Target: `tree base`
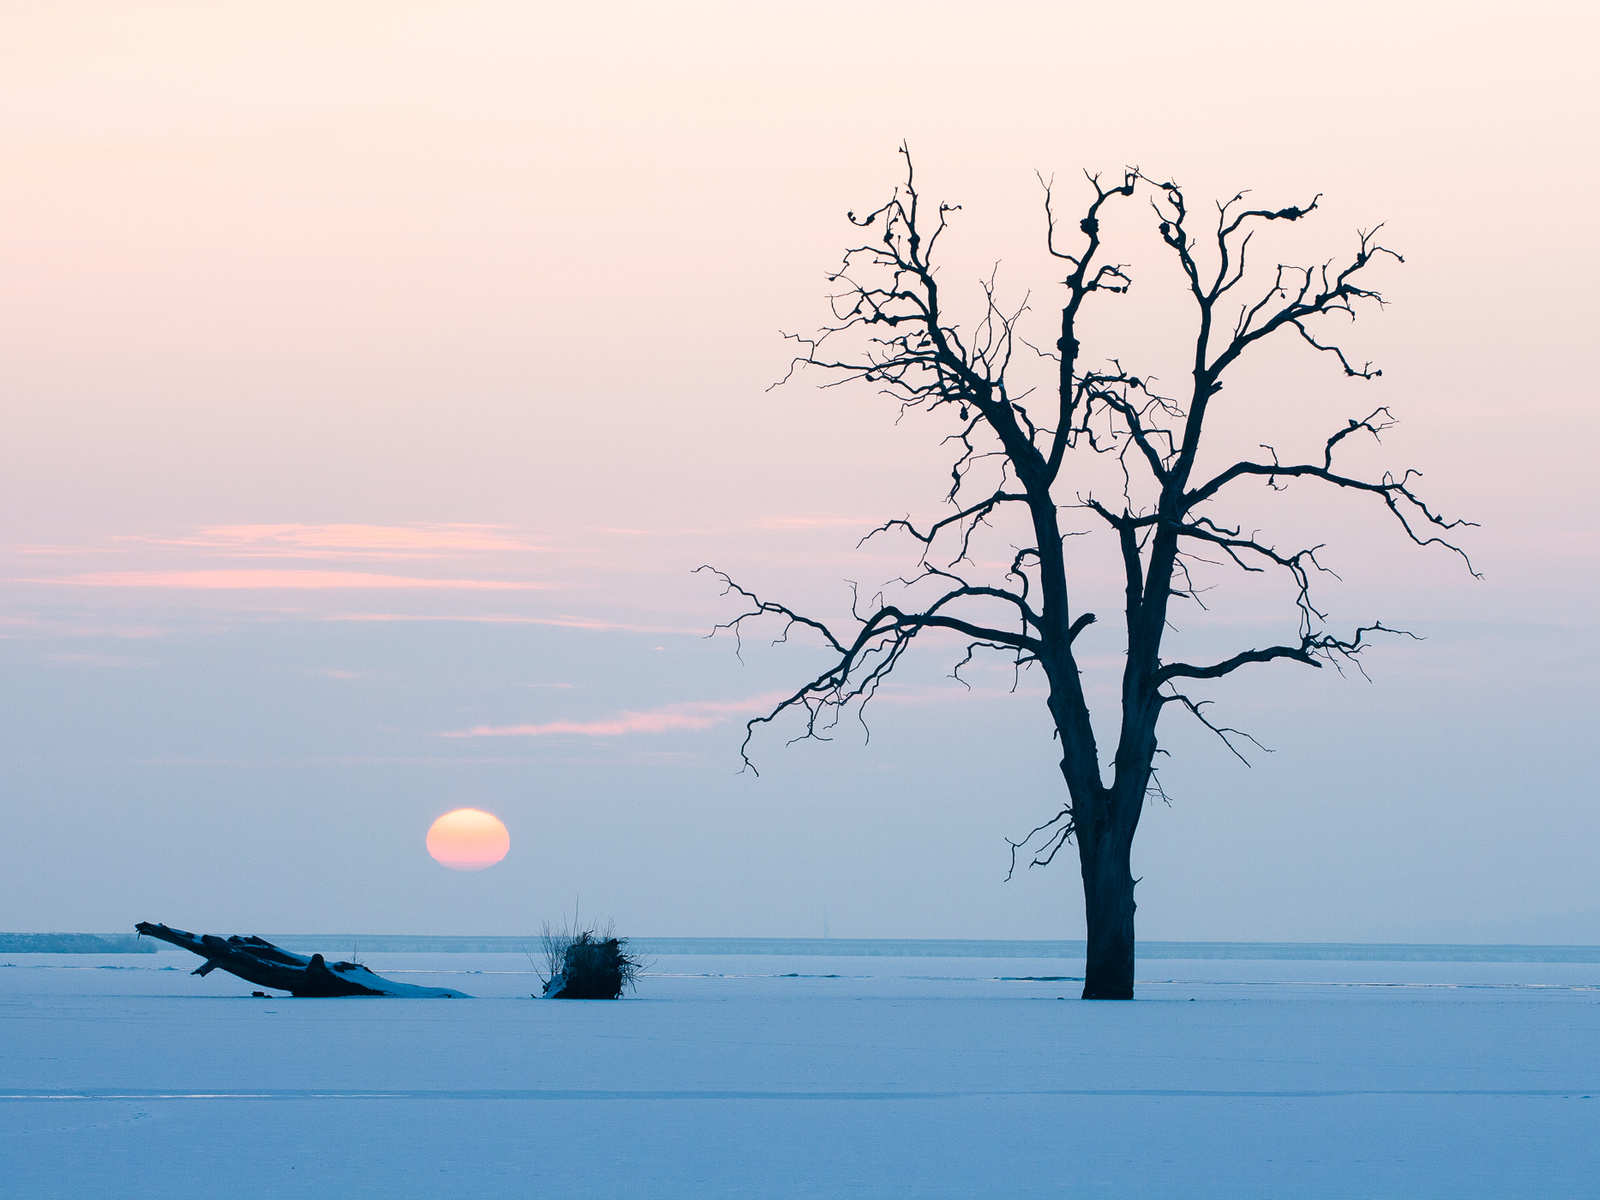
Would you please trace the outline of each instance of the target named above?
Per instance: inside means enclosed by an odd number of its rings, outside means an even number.
[[[1133,989],[1129,987],[1125,989],[1100,989],[1092,990],[1086,986],[1081,996],[1082,1000],[1115,1000],[1130,1001],[1134,999]]]

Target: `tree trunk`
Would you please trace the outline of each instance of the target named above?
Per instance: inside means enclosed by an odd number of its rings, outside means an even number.
[[[1084,890],[1087,933],[1086,973],[1082,999],[1133,999],[1135,962],[1135,919],[1134,880],[1131,874],[1132,829],[1120,829],[1121,822],[1104,817],[1076,830]]]

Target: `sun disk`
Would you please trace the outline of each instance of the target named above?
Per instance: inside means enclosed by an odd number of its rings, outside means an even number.
[[[461,808],[442,815],[430,827],[426,840],[427,852],[437,861],[450,869],[464,871],[481,870],[501,861],[507,854],[510,842],[508,829],[495,815],[473,808]]]

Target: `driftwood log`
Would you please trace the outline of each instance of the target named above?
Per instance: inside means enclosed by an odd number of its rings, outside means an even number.
[[[468,998],[464,992],[392,982],[375,974],[359,963],[341,961],[328,964],[320,953],[307,957],[288,952],[258,937],[198,935],[156,923],[140,922],[135,927],[137,934],[162,940],[206,958],[204,963],[191,973],[203,977],[218,968],[256,985],[287,992],[297,997],[380,996],[412,998]]]

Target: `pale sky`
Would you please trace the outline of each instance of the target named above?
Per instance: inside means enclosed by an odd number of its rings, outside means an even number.
[[[887,199],[907,140],[928,196],[962,204],[945,261],[946,288],[969,303],[989,270],[1047,326],[1059,272],[1043,253],[1038,170],[1074,199],[1083,168],[1177,178],[1197,207],[1247,187],[1267,206],[1323,200],[1272,252],[1320,262],[1377,222],[1408,262],[1382,272],[1389,309],[1358,321],[1346,341],[1385,370],[1373,383],[1343,381],[1309,353],[1270,357],[1241,386],[1273,416],[1227,427],[1239,445],[1307,439],[1384,403],[1402,419],[1372,462],[1420,468],[1442,509],[1483,523],[1464,540],[1486,579],[1405,545],[1375,515],[1306,494],[1279,514],[1329,543],[1335,619],[1401,623],[1428,639],[1373,652],[1369,682],[1282,664],[1228,682],[1223,712],[1275,750],[1247,770],[1179,720],[1163,723],[1172,806],[1149,812],[1134,849],[1145,938],[1600,941],[1596,735],[1596,306],[1594,13],[1588,5],[1386,4],[613,4],[12,1],[0,5],[0,655],[2,659],[0,929],[105,931],[146,919],[212,931],[527,932],[581,904],[635,934],[971,937],[1081,937],[1075,861],[1003,882],[1012,838],[1056,811],[1062,789],[1037,684],[991,669],[962,692],[936,646],[922,652],[877,710],[871,742],[757,746],[761,777],[738,773],[739,722],[818,660],[807,646],[748,651],[702,636],[732,610],[694,567],[705,561],[827,616],[915,561],[903,545],[854,542],[883,517],[935,513],[944,472],[937,421],[903,421],[870,394],[787,384],[783,336],[821,323],[827,272],[854,235],[843,216]],[[1176,362],[1183,311],[1152,264],[1099,348],[1156,373]],[[422,848],[431,820],[461,805],[496,812],[512,832],[506,861],[472,875],[445,871]],[[1204,635],[1250,644],[1275,635],[1286,610],[1244,587],[1215,595]],[[1112,678],[1121,648],[1111,639],[1088,659],[1093,680]]]

